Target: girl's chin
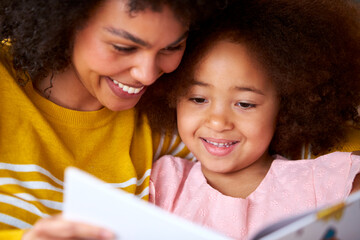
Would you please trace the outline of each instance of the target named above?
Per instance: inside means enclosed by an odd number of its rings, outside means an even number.
[[[208,172],[210,172],[214,174],[226,174],[231,173],[235,171],[236,170],[229,166],[228,167],[223,164],[219,163],[220,164],[216,163],[218,164],[202,164],[202,167],[203,171]]]

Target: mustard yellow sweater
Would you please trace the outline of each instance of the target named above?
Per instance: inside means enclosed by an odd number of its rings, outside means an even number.
[[[120,112],[113,112],[105,108],[91,112],[83,112],[66,109],[55,104],[42,97],[34,90],[31,81],[24,87],[18,85],[14,79],[14,73],[10,63],[4,54],[0,54],[0,202],[0,239],[20,239],[23,233],[22,229],[30,228],[38,219],[60,212],[62,208],[64,169],[69,166],[74,166],[92,174],[116,187],[121,188],[146,200],[148,196],[149,177],[151,169],[154,150],[158,156],[167,153],[172,153],[184,157],[188,152],[178,138],[171,139],[165,138],[158,138],[155,144],[146,118],[139,116],[134,109]]]
[[[347,128],[346,137],[345,141],[341,144],[333,148],[328,152],[333,152],[338,151],[347,152],[360,151],[360,129],[350,125],[348,125]],[[300,156],[296,156],[296,158],[305,159],[311,159],[319,156],[317,155],[313,155],[311,151],[311,146],[307,145],[302,148],[302,151]]]

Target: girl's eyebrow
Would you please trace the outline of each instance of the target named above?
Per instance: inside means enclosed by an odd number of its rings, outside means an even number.
[[[119,37],[124,38],[133,42],[136,44],[146,47],[150,47],[151,45],[151,44],[144,40],[134,35],[129,32],[122,29],[119,29],[115,28],[108,26],[110,27],[104,27],[105,30],[113,35],[115,35]],[[176,45],[182,41],[187,38],[189,32],[187,30],[185,33],[176,40],[167,46],[170,47]]]
[[[206,87],[213,86],[211,85],[197,80],[193,80],[192,83],[192,85],[202,86]]]
[[[265,95],[261,90],[251,87],[240,87],[238,86],[234,88],[239,91],[248,91],[256,93],[261,95]]]
[[[237,86],[233,88],[238,91],[245,91],[252,92],[262,95],[266,95],[260,90],[252,87],[242,86]],[[206,83],[196,80],[194,80],[192,84],[193,85],[205,87],[211,87],[214,85]]]

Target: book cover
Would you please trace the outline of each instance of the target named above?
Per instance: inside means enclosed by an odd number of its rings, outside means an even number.
[[[360,239],[360,190],[350,195],[345,201],[332,205],[310,211],[306,213],[288,218],[271,225],[265,228],[250,239],[254,240],[260,239],[267,240],[307,240],[311,239],[322,240],[355,240]]]

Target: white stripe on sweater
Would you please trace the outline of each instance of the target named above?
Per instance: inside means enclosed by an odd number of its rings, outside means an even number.
[[[16,207],[27,211],[39,216],[43,218],[45,217],[49,217],[49,215],[42,212],[34,205],[30,203],[20,199],[13,197],[1,194],[0,195],[0,201],[1,203],[5,203]]]
[[[18,193],[13,195],[17,196],[17,197],[27,201],[35,201],[39,202],[45,206],[52,209],[61,211],[62,209],[62,202],[55,201],[49,200],[38,199],[32,195],[27,193]]]
[[[60,188],[55,187],[50,184],[46,182],[40,181],[20,181],[16,179],[12,178],[0,178],[0,185],[18,185],[28,189],[34,189],[51,190],[59,192],[60,192],[64,191]]]
[[[11,226],[21,229],[30,228],[33,226],[29,224],[16,218],[10,216],[2,213],[0,213],[0,222],[4,223]]]
[[[37,165],[33,164],[14,164],[4,163],[0,163],[0,169],[5,169],[16,172],[38,172],[43,174],[52,179],[52,180],[60,185],[63,185],[63,182],[57,178],[53,176],[50,172],[43,168]]]

